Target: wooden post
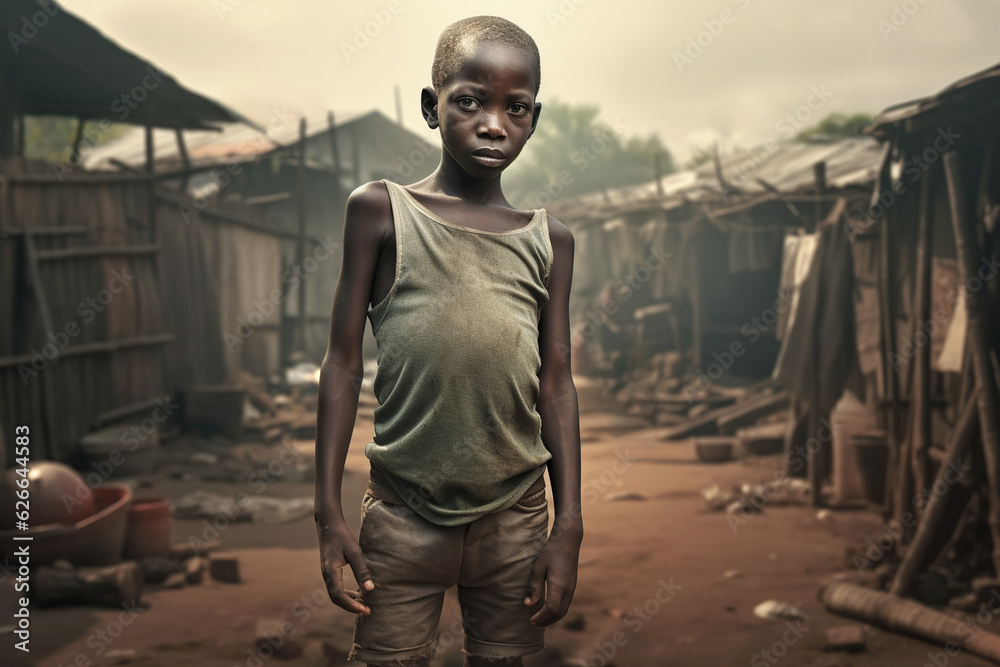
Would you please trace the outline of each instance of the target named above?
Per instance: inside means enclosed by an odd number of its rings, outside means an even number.
[[[978,398],[979,392],[974,390],[968,399],[953,433],[946,459],[939,468],[933,488],[937,488],[939,483],[944,484],[944,492],[932,494],[924,511],[914,538],[897,572],[890,591],[893,595],[907,595],[914,577],[926,563],[930,550],[935,543],[939,544],[937,539],[945,522],[945,512],[948,497],[952,490],[955,482],[949,484],[947,478],[955,469],[959,469],[964,458],[977,434]]]
[[[362,182],[362,171],[360,163],[360,141],[357,134],[352,134],[352,162],[354,186],[356,188],[361,186]]]
[[[26,257],[26,267],[31,288],[44,329],[51,336],[55,331],[47,296],[41,281],[39,264],[32,234],[26,232],[23,237]],[[37,448],[32,455],[38,458],[57,458],[55,445],[56,431],[54,424],[56,419],[56,403],[53,391],[54,387],[52,377],[53,369],[51,364],[44,372],[48,370],[48,375],[41,377],[44,406],[46,437],[42,439],[33,439],[33,447]]]
[[[145,171],[147,179],[147,221],[149,228],[149,242],[154,244],[157,242],[156,207],[155,188],[154,173],[155,169],[154,158],[153,126],[147,121],[145,128],[145,148],[146,158]]]
[[[664,191],[662,183],[662,154],[658,150],[654,155],[654,171],[656,183],[657,193],[659,197],[664,197]]]
[[[808,473],[813,507],[824,507],[822,490],[827,471],[826,460],[828,453],[832,451],[832,442],[824,442],[818,436],[823,418],[818,405],[821,382],[819,375],[819,353],[812,355],[813,400],[810,406],[808,442],[809,438],[815,437],[819,446],[808,458]],[[820,235],[820,227],[823,219],[821,197],[826,191],[826,163],[821,161],[814,164],[814,177],[817,196],[815,207],[814,232]],[[818,339],[819,332],[814,329],[811,334],[814,347]],[[817,261],[818,257],[814,257],[813,262]]]
[[[887,441],[889,446],[889,459],[887,467],[887,510],[891,510],[897,520],[901,519],[903,514],[909,511],[912,497],[909,486],[903,481],[909,479],[909,474],[901,479],[899,475],[899,462],[903,458],[902,445],[899,430],[899,380],[892,361],[896,356],[896,336],[894,268],[891,245],[892,239],[890,218],[887,214],[882,217],[880,241],[880,278],[882,298],[881,310],[882,314],[882,346],[884,389],[888,408],[885,416]]]
[[[301,272],[305,257],[306,229],[306,148],[306,118],[301,118],[299,126],[299,142],[296,199],[296,203],[298,222],[298,236],[296,250],[296,262]],[[300,279],[297,285],[298,292],[299,340],[299,350],[306,350],[308,335],[308,320],[306,310],[306,288],[304,279]]]
[[[26,134],[25,120],[26,114],[20,112],[17,116],[16,155],[22,156],[25,154]]]
[[[77,119],[77,126],[73,141],[69,162],[70,166],[77,166],[80,161],[79,149],[83,137],[85,125],[85,118],[81,117]]]
[[[15,149],[17,112],[14,103],[13,95],[7,86],[5,76],[0,76],[0,158],[15,155]]]
[[[814,172],[814,179],[817,196],[815,204],[815,230],[817,231],[822,219],[823,195],[825,195],[827,188],[826,169],[826,165],[825,161],[821,161],[814,164],[813,168]]]
[[[998,432],[998,410],[1000,406],[1000,396],[993,372],[990,351],[988,289],[981,282],[979,289],[972,289],[971,280],[976,277],[978,247],[972,223],[967,213],[968,203],[965,196],[961,156],[956,149],[943,155],[961,281],[960,285],[965,289],[967,317],[967,343],[971,349],[976,380],[980,386],[978,405],[984,458],[989,490],[989,508],[988,519],[993,541],[993,559],[995,574],[1000,575],[1000,436]]]
[[[340,179],[342,172],[342,165],[341,161],[334,113],[331,111],[327,114],[329,139],[331,147],[332,161],[338,192],[342,186]]]
[[[178,127],[175,130],[176,141],[185,173],[182,179],[180,189],[182,193],[186,192],[190,177],[191,161],[187,150],[182,128]]]
[[[914,487],[919,493],[928,488],[931,472],[928,454],[931,437],[930,393],[931,389],[931,358],[932,342],[928,334],[926,344],[917,346],[916,354],[911,371],[913,377],[910,410],[908,416],[910,423],[910,448],[911,460],[899,462],[904,466],[910,463],[913,473]],[[932,234],[931,211],[933,188],[932,171],[923,177],[921,185],[917,248],[914,272],[916,283],[914,293],[914,323],[912,340],[915,341],[922,330],[922,326],[931,320],[931,277]],[[921,513],[923,507],[916,507]]]

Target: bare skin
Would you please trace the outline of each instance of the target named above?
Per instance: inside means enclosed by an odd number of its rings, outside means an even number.
[[[358,592],[345,589],[342,567],[350,565],[356,581],[367,591],[375,587],[357,540],[345,521],[341,499],[344,465],[356,417],[363,368],[362,345],[368,307],[379,303],[390,291],[395,269],[395,237],[389,195],[383,183],[373,182],[360,187],[348,198],[344,234],[344,258],[333,302],[329,346],[321,369],[317,427],[315,516],[319,539],[321,568],[332,602],[351,613],[369,615],[372,610],[358,600]],[[521,50],[490,42],[478,45],[464,65],[438,92],[429,87],[422,90],[421,109],[429,128],[440,130],[443,146],[441,163],[433,174],[406,189],[420,203],[442,218],[464,226],[491,231],[504,231],[527,226],[534,212],[514,209],[502,194],[500,174],[518,155],[537,124],[542,105],[534,101],[535,88],[530,60]],[[542,420],[542,441],[552,455],[548,468],[554,503],[554,526],[525,586],[525,605],[534,605],[544,597],[543,607],[530,619],[533,624],[547,627],[565,616],[574,595],[582,534],[579,413],[577,395],[570,371],[569,295],[573,272],[574,238],[567,226],[548,217],[553,259],[548,287],[549,300],[541,311],[539,326],[540,369],[537,408]],[[466,666],[476,667],[499,664],[495,661],[467,655]],[[521,660],[501,664],[520,666]],[[431,664],[414,661],[414,667]]]

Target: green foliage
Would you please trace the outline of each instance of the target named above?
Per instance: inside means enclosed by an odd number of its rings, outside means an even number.
[[[655,159],[659,155],[662,175],[674,171],[673,159],[658,135],[624,137],[624,129],[599,119],[600,109],[595,105],[575,105],[554,100],[545,102],[537,128],[519,158],[504,175],[504,189],[513,204],[533,208],[543,207],[558,199],[611,188],[651,181],[655,176]]]
[[[838,141],[845,138],[856,137],[861,135],[864,128],[872,124],[874,119],[871,115],[860,113],[849,115],[841,113],[831,113],[813,126],[805,129],[798,133],[794,140],[798,142],[819,143],[826,143]]]
[[[56,116],[28,116],[25,120],[25,153],[26,157],[64,163],[70,160],[73,141],[76,134],[78,122],[75,118]],[[84,127],[84,137],[89,140],[88,146],[96,146],[118,137],[127,131],[129,126],[121,124],[116,124],[106,131],[100,131],[98,123],[90,122]]]

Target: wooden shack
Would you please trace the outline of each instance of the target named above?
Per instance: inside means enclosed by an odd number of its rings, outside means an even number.
[[[548,210],[575,232],[578,257],[571,302],[576,346],[599,358],[616,346],[620,351],[618,374],[643,366],[654,353],[674,349],[687,356],[692,366],[703,371],[724,366],[727,373],[763,379],[773,371],[780,344],[776,311],[787,310],[779,284],[786,235],[814,231],[818,222],[828,216],[839,200],[867,201],[880,159],[880,148],[873,139],[861,137],[827,143],[772,143],[687,171],[668,175],[649,183],[555,202]],[[653,271],[643,267],[660,251],[670,257]]]
[[[919,574],[947,564],[964,583],[977,574],[1000,575],[1000,462],[998,378],[1000,335],[997,281],[1000,208],[1000,157],[997,150],[997,112],[1000,107],[1000,69],[1000,64],[960,80],[932,96],[886,109],[869,130],[887,149],[868,213],[855,221],[856,254],[870,259],[857,263],[860,278],[875,286],[874,317],[858,330],[859,341],[867,341],[870,352],[864,365],[879,375],[877,402],[885,429],[888,451],[885,517],[903,527],[890,554],[905,558],[893,577],[892,592],[908,594]]]
[[[218,312],[251,313],[255,300],[281,286],[281,239],[287,236],[248,207],[213,205],[195,220],[184,216],[193,199],[163,184],[195,173],[197,168],[157,172],[152,139],[153,127],[168,128],[179,136],[184,130],[211,130],[216,124],[245,121],[238,113],[185,88],[154,65],[121,48],[53,2],[13,0],[0,7],[0,28],[19,37],[16,48],[0,51],[0,264],[4,288],[0,292],[0,419],[4,433],[19,424],[31,428],[34,458],[67,459],[81,436],[101,424],[152,411],[157,401],[180,387],[224,381],[230,365]],[[31,115],[59,115],[80,119],[74,155],[89,131],[104,132],[114,121],[143,126],[145,158],[140,168],[120,173],[91,173],[76,163],[52,163],[24,158],[24,117]],[[267,357],[275,349],[263,327],[279,317],[271,313],[243,340],[238,364],[257,373],[274,366]],[[238,284],[239,293],[221,287]]]

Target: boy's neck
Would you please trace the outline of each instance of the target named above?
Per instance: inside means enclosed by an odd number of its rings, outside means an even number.
[[[502,191],[500,175],[489,179],[479,179],[469,175],[447,152],[443,150],[442,160],[438,167],[428,178],[428,184],[433,189],[449,196],[459,198],[473,204],[481,205],[486,204],[505,206],[510,206]]]

